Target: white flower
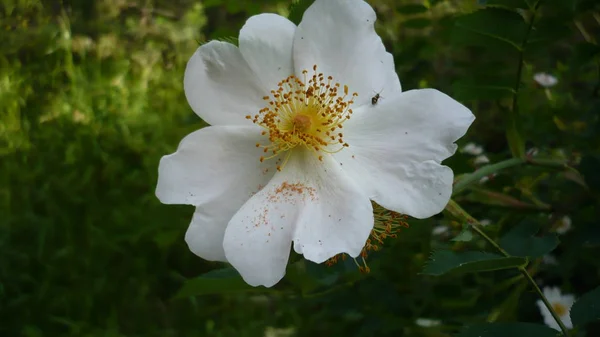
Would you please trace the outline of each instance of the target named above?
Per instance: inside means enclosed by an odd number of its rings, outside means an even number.
[[[492,174],[482,177],[479,181],[479,184],[484,184],[490,180],[492,178],[496,177],[497,174],[496,173],[492,173]]]
[[[491,224],[493,222],[489,219],[483,219],[479,221],[479,224],[482,226],[487,226]]]
[[[185,94],[193,110],[211,126],[191,133],[182,140],[176,152],[161,159],[156,194],[164,204],[192,204],[197,207],[185,238],[192,252],[206,260],[230,262],[250,285],[272,286],[284,276],[291,248],[312,262],[321,263],[342,252],[354,257],[359,255],[374,225],[371,200],[390,210],[418,218],[425,218],[442,211],[451,196],[453,171],[440,163],[456,151],[455,141],[465,133],[475,117],[468,109],[443,93],[432,89],[402,91],[392,58],[374,30],[375,12],[366,2],[359,0],[317,0],[307,9],[299,26],[278,15],[264,14],[251,17],[239,32],[239,48],[229,43],[212,41],[200,47],[188,62],[184,80]],[[372,103],[373,92],[385,90],[385,99]]]
[[[555,229],[555,231],[559,234],[564,234],[570,230],[572,226],[572,222],[570,217],[568,216],[563,216],[562,218],[558,220],[558,223]]]
[[[295,335],[297,330],[293,327],[285,328],[280,328],[270,327],[270,326],[265,329],[264,337],[291,337]]]
[[[477,156],[482,154],[483,153],[483,149],[481,146],[477,145],[474,143],[471,142],[467,144],[461,149],[461,152]]]
[[[542,263],[549,265],[557,265],[558,263],[557,259],[553,255],[547,254],[542,256]]]
[[[560,289],[557,287],[544,287],[543,292],[544,295],[565,326],[570,329],[573,327],[570,316],[570,310],[575,300],[574,295],[562,295]],[[542,300],[538,300],[536,303],[539,308],[544,320],[545,324],[553,329],[560,330],[558,323],[554,319],[548,309],[544,304]]]
[[[490,161],[488,157],[484,155],[478,155],[474,160],[474,164],[478,166],[479,165],[481,165],[489,163]]]
[[[534,74],[534,79],[537,83],[543,87],[548,88],[553,86],[557,84],[559,80],[555,77],[547,73],[541,72],[542,73],[538,73]]]
[[[438,326],[442,323],[440,322],[442,321],[433,319],[425,318],[417,318],[415,322],[418,326],[427,328],[432,327]]]
[[[537,156],[539,152],[539,149],[534,147],[532,147],[526,151],[526,156],[533,157]]]
[[[444,225],[440,225],[435,227],[432,229],[432,234],[435,235],[441,235],[446,233],[449,231],[449,227]]]

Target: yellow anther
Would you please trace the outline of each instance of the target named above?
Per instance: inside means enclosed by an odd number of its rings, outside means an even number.
[[[323,153],[335,153],[348,146],[343,140],[343,133],[331,134],[336,130],[342,128],[342,123],[350,117],[352,100],[345,100],[349,93],[348,85],[344,85],[343,96],[339,94],[340,83],[333,84],[333,77],[317,72],[317,65],[312,66],[313,73],[310,77],[307,70],[302,71],[303,76],[302,80],[292,75],[281,81],[275,90],[271,90],[271,96],[262,97],[267,103],[266,107],[259,110],[258,114],[253,117],[249,115],[245,117],[265,129],[261,134],[267,135],[271,144],[265,145],[257,144],[257,148],[263,146],[265,154],[270,151],[274,155],[267,157],[261,157],[261,161],[271,158],[300,146],[313,151],[319,160],[323,160]],[[283,168],[289,157],[288,152],[282,164],[278,163],[279,171]],[[351,97],[356,97],[357,93],[353,93]]]

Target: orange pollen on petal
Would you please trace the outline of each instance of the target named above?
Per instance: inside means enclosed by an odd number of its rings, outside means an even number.
[[[279,82],[276,89],[270,91],[271,95],[262,97],[266,105],[253,116],[249,115],[245,117],[264,129],[262,135],[268,136],[268,141],[256,145],[262,147],[267,155],[261,158],[267,160],[300,146],[304,147],[315,154],[321,161],[323,154],[329,154],[338,152],[349,145],[344,141],[342,132],[343,122],[349,119],[352,113],[350,107],[358,93],[350,93],[348,86],[335,82],[332,76],[327,76],[317,71],[317,66],[313,65],[311,76],[308,70],[302,71],[302,79],[292,75]],[[283,168],[289,157],[289,152],[278,168]]]
[[[268,197],[268,201],[272,203],[274,202],[287,203],[294,203],[297,196],[302,196],[302,199],[315,201],[318,197],[315,188],[311,187],[299,182],[293,183],[288,182],[284,181],[276,188],[270,193]]]

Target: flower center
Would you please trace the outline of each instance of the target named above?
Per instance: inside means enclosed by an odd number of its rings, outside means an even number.
[[[295,129],[296,129],[301,132],[305,132],[309,130],[312,123],[310,116],[299,114],[295,116],[294,117],[292,122],[293,124]]]
[[[568,310],[567,310],[566,306],[560,303],[552,303],[552,307],[557,314],[557,315],[562,316],[566,315]]]
[[[303,81],[292,75],[279,82],[277,90],[271,90],[271,95],[262,98],[269,103],[255,115],[245,117],[265,129],[262,134],[268,136],[269,144],[256,143],[256,147],[262,147],[265,155],[260,157],[261,162],[287,152],[282,164],[280,158],[276,169],[281,170],[291,154],[290,150],[301,146],[313,152],[319,160],[323,160],[323,153],[335,153],[349,146],[343,139],[342,127],[343,122],[349,119],[352,113],[350,108],[357,93],[349,94],[348,86],[344,85],[342,91],[340,83],[334,82],[332,76],[325,77],[323,73],[318,73],[316,64],[313,68],[313,75],[309,77],[307,69],[303,71]]]

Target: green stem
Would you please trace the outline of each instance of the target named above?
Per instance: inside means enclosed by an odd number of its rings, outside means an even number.
[[[476,224],[471,224],[471,228],[495,248],[503,255],[506,257],[511,257],[511,255],[509,254],[502,248],[492,239],[480,228],[477,226],[481,226],[478,223]]]
[[[502,170],[508,168],[519,165],[525,163],[525,160],[520,158],[513,158],[498,163],[484,166],[472,173],[462,177],[454,184],[453,191],[453,195],[455,195],[466,189],[466,187],[475,182],[478,182],[482,178]]]
[[[569,337],[568,329],[567,329],[558,315],[539,287],[524,267],[519,267],[519,270],[525,277],[534,288],[543,302],[550,312],[556,322],[557,322],[565,337]]]
[[[572,167],[571,169],[566,160],[525,158],[512,158],[510,159],[493,164],[484,166],[474,172],[461,177],[454,183],[453,192],[453,196],[465,190],[468,186],[484,177],[508,168],[524,164],[539,166],[556,169],[564,169],[576,172]]]
[[[528,196],[534,203],[529,203],[505,194],[474,186],[470,188],[473,193],[474,199],[472,202],[477,203],[481,203],[492,207],[497,206],[527,211],[528,210],[533,210],[546,212],[551,210],[551,206],[544,203],[536,199],[531,192],[525,189],[519,189],[524,196]]]
[[[453,216],[458,219],[469,224],[471,228],[505,257],[510,257],[512,256],[501,247],[480,228],[479,222],[454,201],[451,199],[445,209],[447,211]],[[569,337],[568,331],[562,322],[552,306],[542,292],[527,270],[525,265],[518,267],[520,272],[533,287],[540,297],[544,304],[548,309],[555,320],[561,329],[565,337]]]
[[[446,207],[446,209],[451,215],[460,220],[469,224],[474,231],[476,232],[503,255],[506,257],[510,257],[510,255],[503,249],[480,228],[479,222],[468,213],[458,204],[453,200],[451,199]]]
[[[514,87],[512,103],[512,108],[508,115],[508,123],[506,133],[507,140],[513,157],[518,158],[525,158],[525,145],[520,133],[518,125],[519,115],[518,97],[521,84],[522,74],[524,62],[524,52],[537,15],[537,10],[542,0],[538,0],[532,10],[532,14],[524,37],[519,48],[519,55],[516,82]]]
[[[528,164],[538,166],[543,166],[551,168],[560,169],[570,169],[570,167],[567,162],[568,161],[562,160],[551,159],[539,158],[526,158],[525,161]]]

